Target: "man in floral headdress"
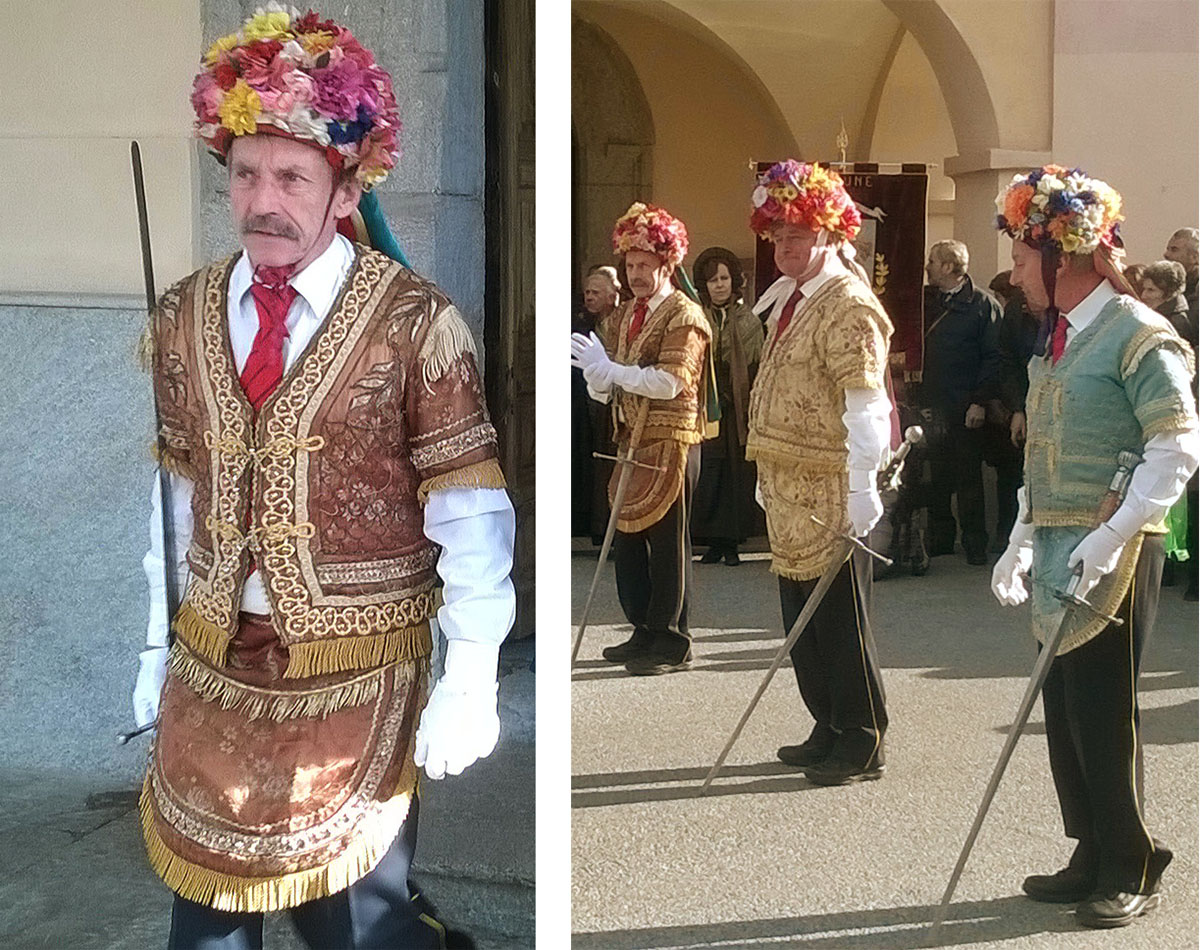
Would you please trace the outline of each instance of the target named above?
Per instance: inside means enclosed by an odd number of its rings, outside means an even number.
[[[417,822],[417,769],[439,779],[489,754],[497,742],[497,651],[514,618],[510,567],[514,525],[467,328],[455,307],[432,284],[385,256],[334,233],[366,189],[382,180],[396,161],[399,123],[390,77],[344,26],[271,5],[209,49],[193,90],[197,133],[229,171],[231,210],[244,250],[183,279],[163,295],[151,319],[149,345],[160,421],[159,458],[171,475],[166,503],[155,494],[151,550],[145,562],[152,589],[152,615],[134,698],[137,720],[159,723],[140,805],[150,864],[175,894],[170,943],[173,948],[261,946],[262,912],[287,909],[310,947],[445,947],[445,931],[406,884]],[[173,570],[186,590],[167,646],[162,510],[174,524]],[[448,639],[443,674],[426,703],[436,572],[446,583],[437,622]]]
[[[604,649],[604,659],[623,664],[632,675],[655,675],[685,669],[692,662],[687,610],[692,576],[689,514],[699,468],[699,445],[704,435],[704,369],[710,333],[708,321],[699,305],[673,286],[671,278],[687,253],[687,232],[682,222],[656,206],[635,203],[617,222],[613,232],[614,252],[621,256],[633,298],[620,306],[609,321],[616,338],[611,359],[598,335],[572,334],[572,363],[581,368],[592,398],[615,404],[616,437],[622,457],[633,444],[635,460],[651,467],[634,467],[619,513],[614,544],[619,599],[634,632],[626,642]],[[610,482],[610,501],[621,473],[619,465]]]
[[[775,263],[783,275],[760,298],[754,309],[768,315],[765,347],[750,401],[747,457],[756,460],[772,555],[772,571],[778,575],[784,626],[789,630],[833,556],[836,538],[811,520],[814,515],[836,531],[864,537],[883,513],[875,476],[889,446],[891,405],[886,393],[887,353],[893,327],[853,258],[852,242],[862,220],[836,172],[789,159],[761,174],[753,194],[752,231],[773,242]],[[883,739],[889,719],[869,621],[871,567],[858,553],[844,564],[791,653],[800,693],[816,723],[805,743],[780,747],[778,757],[821,785],[838,785],[879,778],[884,768]]]
[[[1073,573],[1079,573],[1077,592],[1103,613],[1123,619],[1122,626],[1080,611],[1073,614],[1043,688],[1049,758],[1067,835],[1078,842],[1066,867],[1054,874],[1028,876],[1022,888],[1034,900],[1077,904],[1076,919],[1086,927],[1122,927],[1159,904],[1159,880],[1172,855],[1144,826],[1137,679],[1142,650],[1155,618],[1163,561],[1162,518],[1196,468],[1200,443],[1189,381],[1194,372],[1193,353],[1166,320],[1132,297],[1114,262],[1122,200],[1110,186],[1079,171],[1049,165],[1015,179],[998,197],[998,227],[1012,237],[1012,284],[1022,290],[1032,311],[1044,313],[1050,333],[1045,355],[1030,360],[1024,488],[1019,493],[1020,515],[993,575],[992,589],[1001,604],[1014,605],[1032,599],[1033,633],[1042,644],[1059,628],[1065,613],[1053,592],[1066,589]],[[1121,507],[1097,524],[1098,512],[1123,450],[1141,455]],[[1025,574],[1032,575],[1032,593],[1025,587]]]

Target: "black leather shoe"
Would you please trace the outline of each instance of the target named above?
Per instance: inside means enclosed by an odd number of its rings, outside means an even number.
[[[617,645],[606,647],[601,651],[602,657],[607,661],[615,663],[624,663],[630,660],[644,655],[650,652],[651,644],[650,638],[640,631],[635,630],[632,636],[626,641]]]
[[[1109,929],[1127,926],[1137,918],[1146,914],[1158,906],[1162,896],[1156,891],[1148,894],[1133,894],[1125,892],[1094,893],[1081,902],[1076,910],[1077,921],[1083,926],[1091,928]]]
[[[677,659],[656,654],[633,658],[625,664],[627,670],[631,675],[644,676],[652,676],[687,670],[691,667],[693,657],[690,648],[681,659]]]
[[[829,757],[814,765],[805,768],[804,773],[807,779],[812,783],[823,786],[840,786],[865,781],[872,781],[881,778],[884,771],[883,747],[881,742],[877,749],[864,764],[861,758],[850,759],[834,751]]]
[[[804,768],[817,765],[829,756],[836,734],[830,727],[818,723],[806,741],[798,745],[786,745],[778,749],[777,756],[784,764],[799,768]]]
[[[1052,875],[1031,875],[1024,880],[1022,888],[1026,895],[1036,901],[1048,903],[1078,903],[1086,898],[1094,891],[1096,874],[1068,866]]]
[[[724,556],[724,563],[728,566],[739,566],[741,562],[738,552],[734,549],[729,549]]]

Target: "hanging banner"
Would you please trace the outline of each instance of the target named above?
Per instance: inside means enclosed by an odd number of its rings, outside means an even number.
[[[890,356],[892,371],[906,380],[919,379],[923,363],[923,296],[928,173],[924,164],[903,164],[898,172],[880,173],[876,164],[819,163],[837,170],[862,216],[862,227],[855,243],[856,261],[863,266],[894,327]],[[770,241],[758,239],[755,264],[756,294],[766,289],[779,275]],[[758,162],[757,174],[765,172],[774,163]]]

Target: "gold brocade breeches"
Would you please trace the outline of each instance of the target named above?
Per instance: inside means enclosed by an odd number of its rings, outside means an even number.
[[[411,748],[426,691],[427,656],[365,673],[327,675],[299,680],[281,678],[289,657],[266,619],[244,614],[230,648],[230,667],[217,669],[178,640],[172,647],[158,730],[142,792],[141,810],[144,836],[152,867],[170,888],[187,899],[227,911],[267,911],[283,909],[339,891],[371,871],[391,845],[406,816],[417,783]]]
[[[848,492],[848,475],[843,471],[822,472],[803,469],[793,460],[785,460],[772,456],[760,456],[757,460],[759,482],[764,502],[772,559],[771,569],[775,573],[794,580],[809,580],[820,576],[828,566],[833,553],[835,537],[810,519],[814,515],[832,528],[847,533],[851,530],[847,516]]]

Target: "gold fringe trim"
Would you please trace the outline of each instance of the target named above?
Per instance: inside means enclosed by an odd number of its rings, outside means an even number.
[[[424,383],[427,389],[445,374],[452,364],[464,353],[469,353],[477,360],[477,353],[474,340],[458,309],[452,305],[448,305],[435,316],[417,355],[423,365],[422,374]]]
[[[456,487],[482,489],[503,489],[508,486],[497,459],[491,458],[424,480],[419,486],[417,492],[418,501],[422,504],[426,503],[431,492],[447,488]]]
[[[1143,534],[1139,533],[1126,544],[1115,569],[1108,577],[1113,579],[1100,604],[1095,602],[1095,593],[1091,594],[1093,606],[1102,614],[1115,615],[1132,583],[1143,542]],[[1061,656],[1076,649],[1090,641],[1108,626],[1108,620],[1090,614],[1088,618],[1079,628],[1068,631],[1060,645],[1056,655]]]
[[[160,443],[156,442],[150,444],[150,453],[156,464],[160,465],[173,474],[186,478],[194,482],[198,480],[198,474],[195,467],[184,462],[170,452],[163,453]]]
[[[394,841],[409,811],[415,788],[415,776],[411,771],[402,776],[401,783],[407,787],[379,806],[379,811],[357,825],[355,839],[345,852],[321,867],[267,878],[245,877],[205,868],[172,852],[158,833],[149,771],[139,801],[143,837],[150,865],[154,871],[172,891],[187,899],[222,911],[243,913],[280,911],[339,892],[359,880],[375,868]]]
[[[168,664],[170,671],[204,701],[217,703],[222,709],[243,712],[252,720],[262,717],[278,722],[301,718],[320,718],[342,709],[357,707],[374,701],[380,695],[383,673],[376,670],[345,683],[309,689],[279,690],[252,686],[233,680],[206,666],[185,645],[171,651]]]
[[[370,635],[354,635],[316,641],[288,643],[289,662],[284,674],[285,678],[302,678],[334,673],[374,669],[386,664],[428,656],[432,651],[432,639],[428,620],[418,625]]]
[[[192,605],[185,602],[179,609],[172,625],[173,630],[185,646],[208,661],[212,665],[218,667],[226,666],[229,645],[233,635],[219,626],[201,617]]]
[[[1136,371],[1142,359],[1151,352],[1159,347],[1168,346],[1173,348],[1183,356],[1190,378],[1196,375],[1196,360],[1191,348],[1176,332],[1164,318],[1159,317],[1159,322],[1144,326],[1135,333],[1126,345],[1122,358],[1120,369],[1121,378],[1126,379]]]
[[[1174,413],[1169,416],[1161,418],[1145,426],[1143,430],[1143,437],[1147,440],[1158,434],[1187,428],[1196,423],[1196,413],[1188,408]]]

